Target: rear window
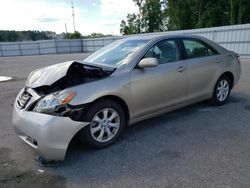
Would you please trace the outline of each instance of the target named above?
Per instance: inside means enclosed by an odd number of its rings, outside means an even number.
[[[183,41],[186,52],[186,58],[194,58],[210,56],[218,54],[214,49],[208,46],[208,45],[201,41],[192,39],[184,39]]]

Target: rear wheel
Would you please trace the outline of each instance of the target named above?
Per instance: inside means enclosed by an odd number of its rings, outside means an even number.
[[[89,122],[90,122],[90,125],[89,125],[83,129],[80,133],[80,138],[81,140],[86,146],[94,148],[103,148],[108,146],[115,142],[122,132],[124,128],[126,123],[126,119],[125,114],[121,105],[116,102],[112,100],[102,100],[104,101],[99,101],[93,104],[86,112],[85,117],[84,119]]]
[[[214,89],[213,94],[213,98],[212,96],[211,102],[215,105],[221,105],[225,104],[229,96],[231,91],[232,85],[231,81],[228,76],[225,75],[221,77],[220,78],[217,82]]]

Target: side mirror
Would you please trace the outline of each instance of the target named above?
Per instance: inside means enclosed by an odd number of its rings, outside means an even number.
[[[139,62],[138,67],[142,69],[144,68],[153,67],[157,67],[159,64],[159,62],[157,58],[145,58],[143,59]]]

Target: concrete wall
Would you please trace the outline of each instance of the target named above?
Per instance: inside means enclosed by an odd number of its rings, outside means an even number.
[[[95,51],[108,44],[118,39],[124,38],[124,36],[118,36],[116,37],[110,37],[91,39],[57,40],[45,40],[41,41],[21,42],[14,42],[0,43],[0,56],[12,56],[35,55],[49,54],[72,53],[87,52],[91,52]],[[240,54],[244,58],[250,58],[250,24],[244,24],[242,25],[238,25],[218,27],[187,30],[174,31],[166,32],[162,32],[162,34],[190,34],[199,35],[207,38],[218,43],[219,44],[228,49],[236,52]]]

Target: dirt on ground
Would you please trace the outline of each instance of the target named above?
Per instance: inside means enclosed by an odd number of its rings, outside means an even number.
[[[45,174],[43,169],[38,169],[37,171],[33,170],[28,170],[22,171],[22,170],[18,168],[22,164],[18,164],[18,162],[12,159],[10,159],[10,149],[6,148],[0,148],[0,160],[1,158],[0,165],[0,187],[3,188],[11,188],[15,187],[22,188],[33,187],[30,185],[34,185],[34,187],[39,188],[47,188],[51,187],[56,188],[64,188],[65,186],[66,179],[64,177]]]

